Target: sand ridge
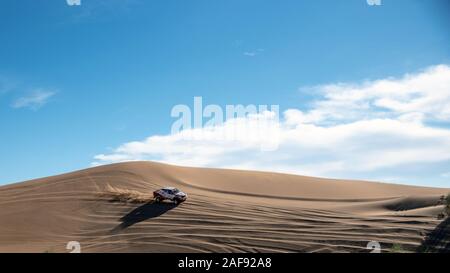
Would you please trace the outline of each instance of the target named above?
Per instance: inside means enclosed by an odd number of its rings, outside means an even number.
[[[442,222],[436,218],[443,209],[439,198],[450,190],[359,181],[348,181],[263,172],[181,167],[151,162],[129,162],[98,167],[61,175],[0,187],[0,252],[68,252],[65,245],[70,241],[79,241],[83,252],[367,252],[366,246],[369,241],[379,241],[386,252],[394,244],[400,244],[405,251],[416,251],[423,242]],[[189,195],[187,202],[179,206],[167,203],[157,204],[150,201],[152,192],[164,186],[178,187]]]

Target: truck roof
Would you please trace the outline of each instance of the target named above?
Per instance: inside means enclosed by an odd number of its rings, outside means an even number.
[[[174,187],[164,187],[163,190],[176,190],[176,188]]]

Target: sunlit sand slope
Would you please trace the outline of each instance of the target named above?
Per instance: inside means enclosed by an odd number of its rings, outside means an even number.
[[[443,209],[439,198],[450,190],[356,181],[333,180],[274,173],[181,167],[149,162],[133,162],[98,167],[67,174],[0,187],[0,252],[70,252],[65,248],[69,241],[80,241],[82,252],[368,252],[366,246],[369,241],[379,241],[384,251],[392,251],[392,245],[401,246],[402,251],[417,251],[426,238],[441,225],[441,237],[447,237],[448,229],[442,228],[443,222],[436,217]],[[151,192],[164,186],[178,187],[189,195],[187,202],[177,207],[169,203],[156,204],[151,202]]]

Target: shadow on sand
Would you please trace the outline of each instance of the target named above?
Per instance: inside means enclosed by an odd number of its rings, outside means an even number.
[[[450,253],[450,217],[449,217],[443,221],[431,232],[427,236],[419,248],[419,252],[443,253]]]
[[[173,209],[177,207],[175,204],[167,203],[155,203],[152,201],[136,208],[124,216],[120,219],[122,223],[110,231],[113,233],[117,233],[133,225],[146,220],[160,216]]]

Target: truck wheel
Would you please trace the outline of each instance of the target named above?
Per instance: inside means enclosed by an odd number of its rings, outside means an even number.
[[[158,196],[153,200],[157,203],[159,203],[161,200],[159,196]]]
[[[178,206],[180,202],[178,201],[180,200],[176,199],[175,198],[174,203],[177,207]]]

